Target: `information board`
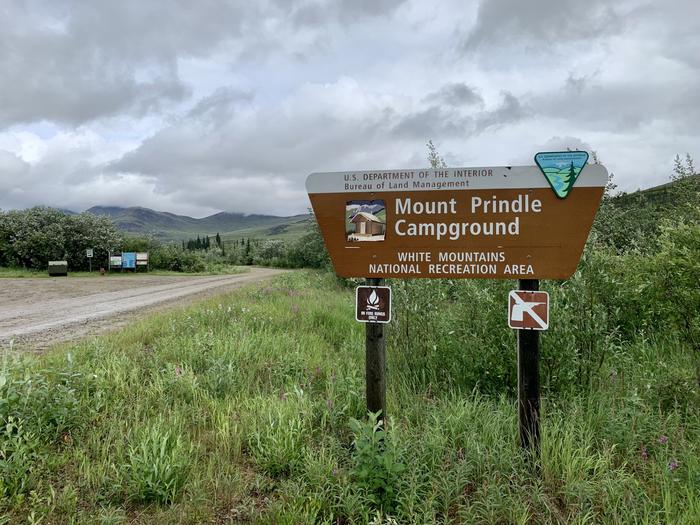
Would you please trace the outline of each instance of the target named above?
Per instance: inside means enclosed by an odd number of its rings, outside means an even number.
[[[135,269],[136,265],[136,254],[133,252],[122,252],[122,268],[127,269]]]

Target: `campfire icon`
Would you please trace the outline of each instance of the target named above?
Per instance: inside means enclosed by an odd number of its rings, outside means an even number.
[[[368,296],[367,301],[366,309],[368,310],[372,310],[376,311],[379,310],[379,305],[380,301],[378,296],[375,290],[372,290],[371,294]]]

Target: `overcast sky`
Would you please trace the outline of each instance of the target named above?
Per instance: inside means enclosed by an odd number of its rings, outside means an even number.
[[[80,211],[94,205],[140,206],[201,217],[221,210],[284,215],[307,211],[304,178],[312,171],[417,168],[427,165],[425,143],[431,138],[450,166],[530,165],[535,152],[571,147],[596,151],[622,190],[631,191],[667,181],[676,153],[700,156],[700,3],[696,0],[635,1],[563,0],[402,1],[398,0],[196,0],[1,0],[0,5],[0,209],[44,204]]]

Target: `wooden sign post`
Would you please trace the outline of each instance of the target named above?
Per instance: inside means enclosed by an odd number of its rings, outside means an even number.
[[[386,421],[386,367],[385,346],[384,327],[383,323],[373,322],[366,322],[365,327],[365,359],[366,393],[367,411],[375,413],[381,410],[381,419]],[[371,278],[367,280],[367,285],[375,287],[383,285],[383,279]]]
[[[517,329],[517,338],[518,354],[517,358],[518,374],[518,403],[519,425],[519,439],[521,447],[533,451],[535,456],[539,456],[540,446],[539,416],[540,410],[539,354],[539,331],[532,329]],[[519,290],[539,291],[539,281],[534,279],[523,279],[519,281]]]
[[[355,171],[310,174],[306,182],[308,194],[336,274],[343,277],[364,277],[374,284],[385,278],[490,278],[520,280],[521,290],[537,290],[539,279],[567,279],[575,272],[607,182],[607,170],[600,164],[586,166],[588,155],[584,152],[537,153],[534,166],[512,166]],[[539,411],[538,328],[518,330],[518,357],[520,440],[523,447],[539,449]],[[380,325],[368,323],[366,329],[366,365],[368,410],[385,410],[385,377],[384,336]]]

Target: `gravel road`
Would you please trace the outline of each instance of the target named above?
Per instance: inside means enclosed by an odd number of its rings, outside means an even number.
[[[167,308],[190,303],[195,299],[233,289],[247,283],[259,282],[284,272],[280,270],[261,268],[251,268],[249,273],[200,277],[174,276],[124,275],[82,278],[42,278],[0,279],[0,347],[13,346],[32,350],[43,349],[51,344],[79,338],[122,326],[135,319],[141,311]]]

